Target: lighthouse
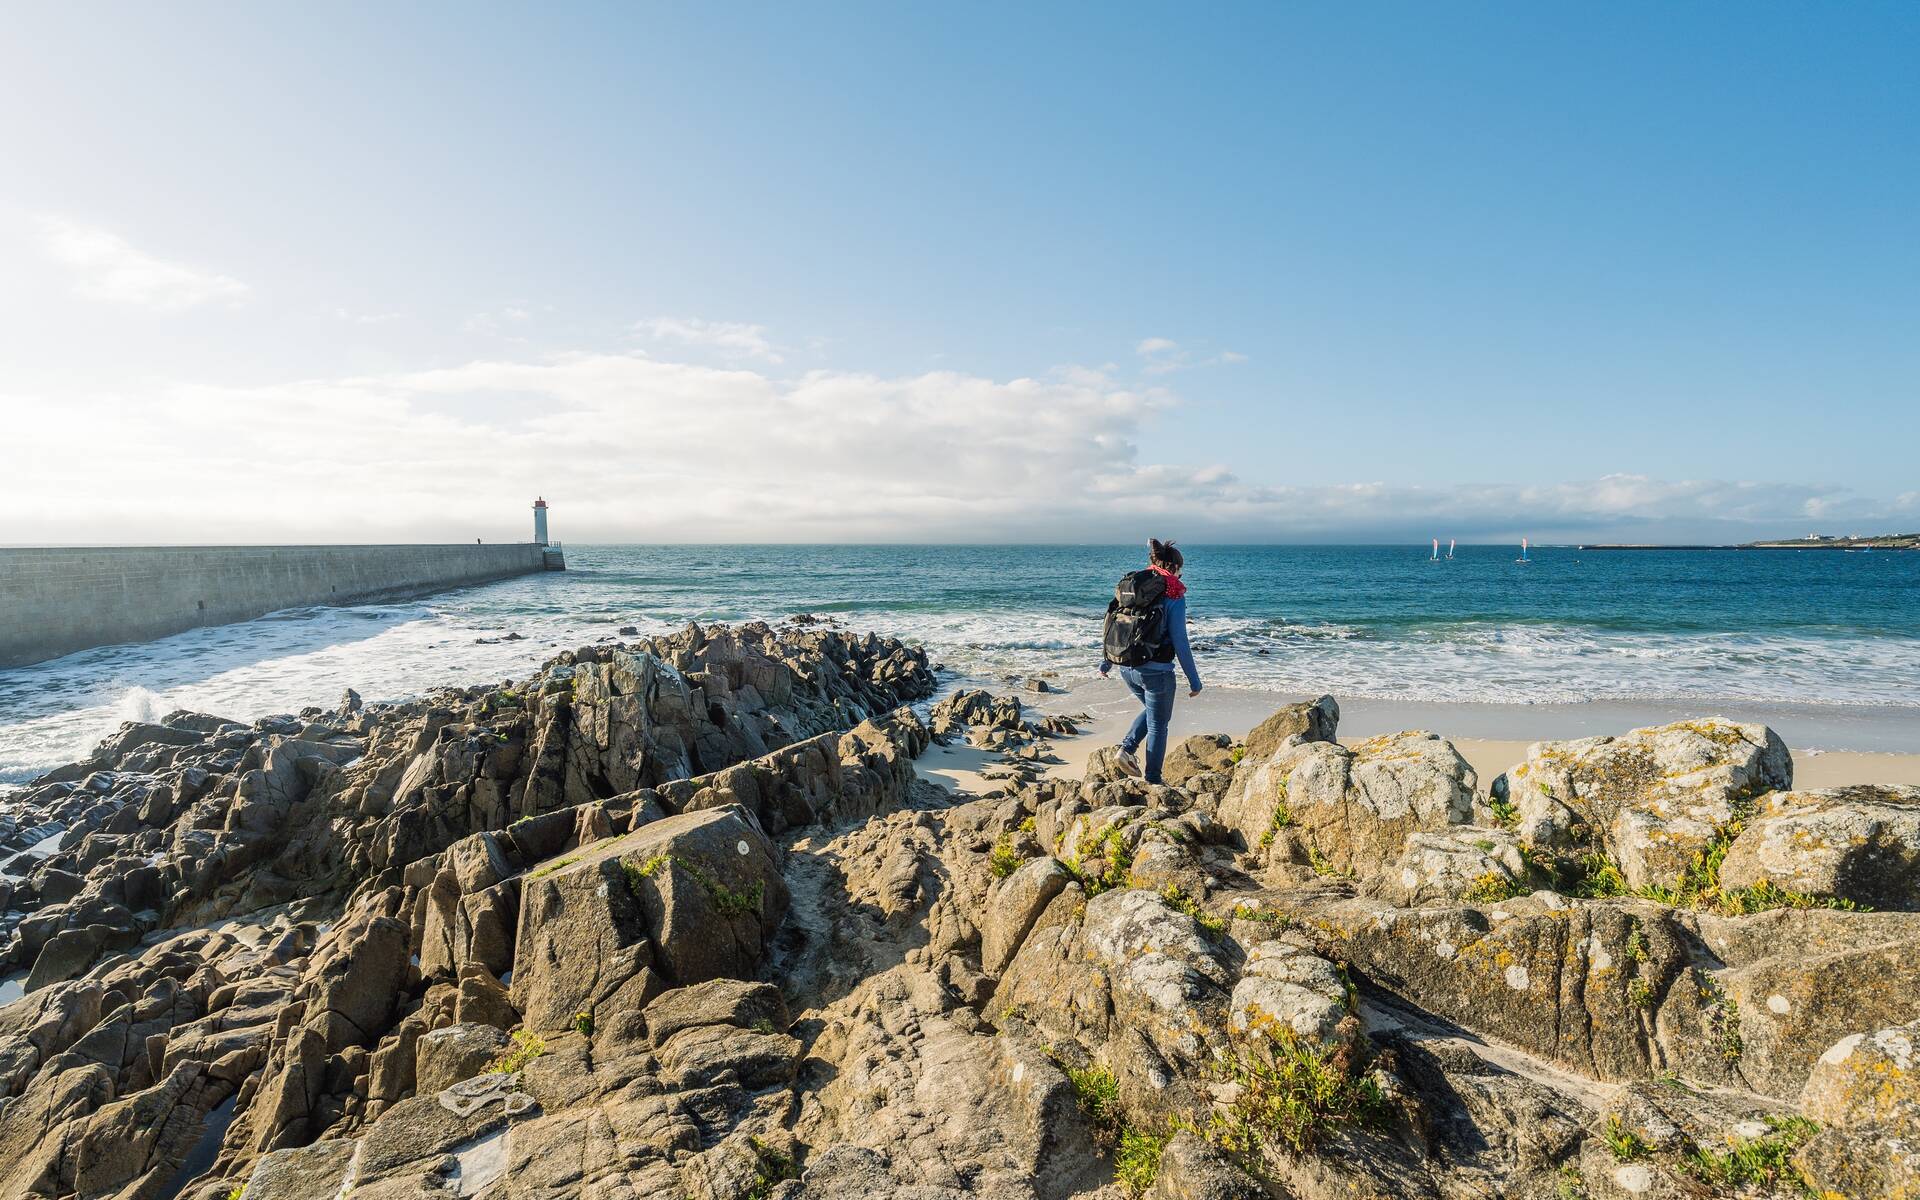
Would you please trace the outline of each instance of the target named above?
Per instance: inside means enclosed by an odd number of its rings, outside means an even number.
[[[547,522],[548,505],[543,498],[537,498],[533,506],[534,526],[534,543],[543,546],[549,545]]]

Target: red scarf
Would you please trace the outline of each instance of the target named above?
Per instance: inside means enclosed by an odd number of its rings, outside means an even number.
[[[1186,594],[1187,588],[1183,581],[1176,575],[1157,565],[1150,564],[1150,568],[1164,578],[1166,587],[1166,598],[1170,600],[1179,600]]]

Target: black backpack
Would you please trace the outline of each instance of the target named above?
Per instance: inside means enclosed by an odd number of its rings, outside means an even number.
[[[1166,582],[1163,576],[1149,568],[1124,576],[1116,586],[1114,598],[1108,605],[1103,632],[1103,654],[1108,661],[1123,667],[1138,667],[1150,662],[1172,662],[1174,654],[1166,610]]]

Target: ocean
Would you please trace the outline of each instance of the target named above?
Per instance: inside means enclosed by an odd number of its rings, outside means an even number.
[[[1460,546],[1453,561],[1430,561],[1428,546],[1186,547],[1194,648],[1209,683],[1347,698],[1512,705],[1653,701],[1700,705],[1770,704],[1868,713],[1913,733],[1905,749],[1920,751],[1920,552],[1597,550],[1537,546],[1523,565],[1516,546]],[[958,678],[992,683],[1048,671],[1069,682],[1096,669],[1101,615],[1117,576],[1142,564],[1140,548],[1104,546],[598,546],[569,543],[567,570],[396,604],[294,610],[142,644],[98,648],[32,667],[0,671],[0,782],[16,782],[81,755],[120,723],[188,707],[241,719],[335,703],[348,686],[370,700],[396,698],[435,686],[521,678],[555,651],[611,637],[624,625],[649,633],[704,622],[814,614],[921,643]]]

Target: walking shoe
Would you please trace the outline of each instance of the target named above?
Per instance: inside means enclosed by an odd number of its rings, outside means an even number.
[[[1142,778],[1142,770],[1133,752],[1116,747],[1114,761],[1123,774],[1135,778]]]

